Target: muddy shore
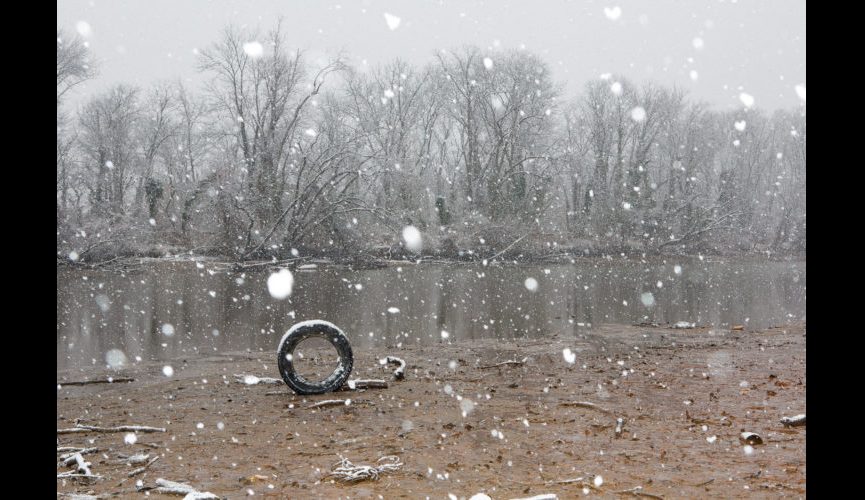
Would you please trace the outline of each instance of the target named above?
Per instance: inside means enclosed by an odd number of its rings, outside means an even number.
[[[584,338],[558,335],[521,341],[482,340],[387,350],[356,350],[353,378],[388,379],[389,388],[297,397],[285,386],[236,382],[234,373],[279,378],[274,352],[221,352],[205,358],[173,360],[174,374],[166,378],[162,363],[141,362],[113,372],[99,367],[57,373],[57,427],[142,425],[166,428],[167,432],[138,433],[134,444],[125,443],[125,433],[58,433],[58,446],[95,447],[100,450],[84,455],[99,480],[57,479],[57,491],[120,498],[180,498],[137,490],[154,486],[157,477],[182,482],[223,497],[315,498],[467,498],[481,491],[498,500],[553,493],[562,498],[597,496],[604,498],[636,497],[629,490],[657,498],[752,498],[805,497],[805,426],[785,428],[778,419],[805,412],[805,324],[791,324],[758,331],[703,328],[679,329],[652,326],[600,325]],[[346,484],[327,476],[341,456],[357,464],[372,464],[385,455],[396,455],[404,464],[398,471],[383,474],[379,479]],[[407,360],[406,379],[396,381],[379,359],[392,354]],[[144,472],[129,479],[132,468],[123,457],[136,454],[160,457]],[[63,384],[106,377],[135,379],[131,382],[85,385]],[[764,443],[747,448],[739,439],[742,431],[759,433]],[[350,398],[348,405],[309,409],[316,401]],[[574,364],[566,362],[565,347],[574,354]],[[623,432],[616,434],[617,417],[624,420]]]

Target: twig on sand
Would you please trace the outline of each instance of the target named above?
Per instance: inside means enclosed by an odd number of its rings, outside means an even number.
[[[67,453],[62,454],[59,458],[62,466],[67,466],[76,461],[76,455],[80,455],[82,456],[89,453],[94,453],[99,451],[100,449],[96,447],[90,448],[84,448],[76,449]]]
[[[585,477],[577,477],[579,478],[574,478],[570,479],[555,481],[550,484],[567,484],[584,482]]]
[[[596,404],[591,402],[585,401],[577,401],[575,402],[560,402],[558,406],[571,406],[592,409],[608,414],[612,414],[611,411]]]
[[[658,499],[663,500],[663,497],[656,495],[650,493],[642,492],[642,486],[637,486],[627,490],[616,491],[613,493],[624,494],[628,494],[636,496],[641,496],[645,497]]]
[[[345,406],[349,404],[351,400],[324,400],[313,404],[307,407],[307,409],[321,408],[331,406]]]
[[[373,388],[380,389],[385,389],[389,387],[387,381],[379,379],[356,379],[347,381],[346,385],[339,390],[343,391],[350,390],[369,389]]]
[[[76,464],[76,470],[58,474],[57,473],[57,478],[63,478],[82,477],[90,479],[101,479],[101,477],[93,474],[89,467],[90,463],[86,462],[80,453],[76,453],[71,457]]]
[[[159,432],[166,432],[166,428],[160,428],[135,425],[127,425],[115,427],[102,427],[77,424],[75,428],[59,429],[57,430],[57,434],[81,433],[92,432],[112,433],[123,432],[140,432],[144,433]]]
[[[701,487],[709,484],[715,481],[715,478],[712,478],[708,480],[698,484],[694,485],[696,487]]]
[[[56,383],[61,386],[80,386],[94,384],[102,384],[117,383],[134,382],[135,380],[134,378],[123,377],[119,378],[113,378],[99,379],[79,381],[60,382]]]
[[[133,470],[128,473],[126,477],[133,477],[147,470],[148,466],[149,467],[161,457],[157,455],[151,459],[143,466]]]
[[[393,374],[396,379],[403,379],[405,375],[406,363],[403,359],[393,356],[386,356],[386,364],[398,364],[399,366],[394,370]]]
[[[520,366],[524,365],[528,358],[524,358],[520,361],[512,360],[505,361],[495,364],[491,365],[479,366],[478,369],[486,369],[493,368],[501,366],[509,365]]]
[[[404,465],[397,456],[382,456],[377,462],[376,466],[362,465],[355,465],[347,459],[342,456],[340,461],[335,464],[334,468],[330,474],[345,482],[351,482],[369,479],[377,480],[381,474],[398,470]]]
[[[516,498],[510,500],[558,500],[558,496],[553,493],[544,494],[537,495],[530,497]]]
[[[182,483],[167,480],[160,478],[155,481],[158,486],[154,491],[161,494],[168,494],[185,495],[185,499],[193,500],[192,499],[198,500],[213,499],[219,500],[218,496],[209,492],[201,492],[189,485]]]

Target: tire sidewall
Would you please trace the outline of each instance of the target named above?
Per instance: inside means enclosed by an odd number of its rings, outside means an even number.
[[[283,380],[295,393],[303,395],[321,394],[338,390],[344,385],[351,373],[353,366],[353,353],[347,337],[341,330],[331,323],[323,321],[315,321],[293,326],[282,339],[278,351],[278,367]],[[325,338],[337,351],[340,361],[334,372],[321,382],[311,382],[296,373],[292,360],[287,359],[287,354],[292,353],[302,341],[314,337]]]

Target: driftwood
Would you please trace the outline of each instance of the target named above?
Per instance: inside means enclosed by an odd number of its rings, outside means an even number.
[[[523,358],[523,360],[518,361],[514,360],[510,360],[501,362],[496,364],[483,366],[479,366],[478,369],[486,369],[493,368],[501,366],[509,365],[520,366],[524,365],[527,359],[528,358]]]
[[[165,494],[185,495],[185,499],[198,499],[202,500],[209,499],[219,500],[219,497],[209,492],[201,492],[189,485],[182,483],[167,480],[160,478],[155,481],[158,486],[154,491],[158,493]]]
[[[610,410],[606,409],[591,402],[585,401],[577,401],[575,402],[560,402],[558,406],[571,406],[592,409],[608,414],[613,414]]]
[[[89,453],[94,453],[100,451],[100,449],[95,447],[90,448],[82,448],[77,450],[62,454],[59,458],[62,466],[67,466],[71,464],[76,461],[76,455],[80,455],[82,456]]]
[[[57,430],[57,434],[81,433],[92,432],[110,433],[125,432],[140,432],[144,433],[159,432],[166,432],[166,428],[160,428],[135,425],[129,425],[114,427],[102,427],[77,424],[75,428],[59,429]]]
[[[385,389],[389,387],[387,381],[379,379],[357,379],[347,381],[346,385],[341,388],[342,391],[349,390],[369,389],[373,388],[380,389]]]
[[[90,380],[80,381],[62,382],[57,382],[58,385],[63,386],[80,386],[94,384],[121,383],[129,382],[133,382],[136,380],[133,378],[122,377],[120,378],[111,378]]]
[[[377,480],[381,474],[388,472],[396,471],[404,465],[397,456],[385,456],[380,458],[375,466],[361,465],[355,465],[347,459],[342,456],[340,461],[335,464],[334,468],[330,474],[345,482],[351,482],[369,479]]]
[[[332,406],[345,406],[349,400],[324,400],[313,404],[307,407],[307,409],[311,409]]]
[[[617,491],[614,493],[623,494],[630,494],[636,496],[640,496],[649,498],[653,498],[663,500],[663,497],[656,495],[648,493],[642,492],[642,486],[637,486],[627,490],[623,490]]]
[[[525,238],[532,233],[527,233],[514,241],[509,245],[506,247],[501,251],[492,256],[487,258],[487,260],[491,261],[503,254],[515,245],[520,241]]]
[[[386,364],[398,364],[399,366],[394,370],[393,374],[396,379],[403,379],[405,375],[406,363],[403,359],[393,356],[386,356]]]
[[[81,477],[91,479],[101,479],[103,476],[94,475],[89,467],[90,463],[86,462],[80,453],[75,453],[72,458],[72,460],[76,465],[76,470],[58,474],[57,475],[57,479],[66,478]]]
[[[158,460],[159,460],[160,456],[156,455],[151,459],[143,466],[133,470],[128,473],[126,477],[133,477],[147,470],[148,466],[149,467]]]

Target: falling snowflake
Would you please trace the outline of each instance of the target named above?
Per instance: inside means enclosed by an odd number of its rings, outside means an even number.
[[[254,58],[258,58],[262,56],[264,50],[262,44],[257,41],[252,41],[247,43],[244,43],[243,48],[244,52],[250,57]]]
[[[537,280],[531,277],[530,277],[525,280],[524,285],[529,291],[535,292],[538,288],[538,284]]]
[[[175,333],[175,329],[173,325],[169,323],[164,323],[161,327],[161,333],[166,336],[169,337],[173,336]]]
[[[487,70],[491,70],[492,69],[494,64],[492,59],[488,57],[486,57],[482,60],[484,65]]]
[[[391,31],[396,30],[399,26],[401,22],[401,18],[397,16],[393,15],[389,13],[384,13],[384,17],[387,25]]]
[[[267,282],[268,291],[273,298],[280,300],[284,299],[291,295],[294,282],[293,274],[287,269],[283,268],[269,276]]]
[[[614,21],[620,18],[622,11],[618,5],[613,7],[604,7],[604,13],[607,18]]]
[[[134,445],[137,441],[137,436],[133,433],[126,433],[124,437],[124,443],[130,445]]]
[[[652,293],[650,292],[645,292],[641,294],[641,301],[645,307],[652,307],[655,303],[655,299]]]
[[[400,311],[400,309],[396,307],[389,307],[387,310],[388,313],[393,314],[398,314]]]
[[[630,114],[632,119],[637,122],[642,122],[646,117],[646,112],[644,108],[639,105],[631,110]]]
[[[703,39],[699,37],[695,37],[692,41],[692,44],[695,49],[700,50],[704,47],[704,43]]]
[[[414,226],[410,225],[403,228],[402,237],[406,248],[410,251],[417,253],[421,251],[423,245],[420,231]]]
[[[794,87],[797,95],[802,101],[806,101],[806,88],[804,84],[799,84]]]
[[[475,407],[475,403],[469,399],[463,398],[460,402],[460,407],[462,412],[462,416],[465,417],[473,411]]]
[[[76,31],[83,37],[89,37],[92,33],[92,29],[89,23],[83,20],[76,23]]]
[[[574,364],[576,359],[576,353],[572,352],[570,348],[565,348],[562,352],[565,361],[570,364]]]
[[[734,124],[734,128],[738,131],[744,131],[746,127],[746,123],[745,119],[740,121],[736,121]]]
[[[618,96],[622,94],[623,89],[621,83],[617,81],[612,84],[611,83],[610,89],[613,94]]]
[[[689,75],[690,79],[693,81],[697,81],[699,77],[699,75],[697,71],[695,70],[690,70]]]
[[[749,94],[742,92],[744,93],[740,93],[739,98],[742,103],[748,108],[752,107],[754,104],[754,97]]]
[[[163,374],[167,377],[172,377],[174,373],[174,368],[169,365],[165,365],[162,369]]]
[[[126,365],[128,361],[126,356],[124,352],[118,349],[112,349],[107,351],[105,356],[106,364],[111,368],[115,369],[120,368]]]

